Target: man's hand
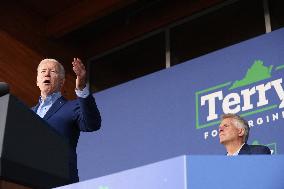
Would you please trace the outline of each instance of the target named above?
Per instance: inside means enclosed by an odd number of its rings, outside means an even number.
[[[83,90],[86,86],[86,70],[84,65],[80,59],[78,58],[74,58],[73,62],[72,63],[73,67],[73,71],[74,71],[77,77],[76,80],[76,89],[81,90]]]

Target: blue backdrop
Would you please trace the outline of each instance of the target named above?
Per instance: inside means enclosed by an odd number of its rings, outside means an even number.
[[[78,149],[78,164],[80,180],[85,180],[136,167],[185,154],[226,154],[223,146],[219,144],[218,135],[218,127],[220,116],[225,112],[234,112],[242,115],[249,121],[251,128],[249,143],[254,144],[263,144],[268,146],[276,153],[282,153],[284,149],[283,141],[284,109],[281,104],[284,99],[283,81],[284,65],[284,28],[252,39],[183,63],[165,70],[160,71],[95,94],[95,97],[103,119],[101,131],[93,133],[81,133]]]

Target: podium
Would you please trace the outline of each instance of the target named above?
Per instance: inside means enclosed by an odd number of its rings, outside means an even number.
[[[93,179],[57,188],[60,189],[116,189],[132,188],[139,189],[206,189],[210,188],[215,189],[245,189],[249,188],[266,189],[270,188],[277,189],[283,189],[284,183],[283,175],[284,169],[284,155],[256,155],[228,157],[224,155],[220,156],[215,155],[211,156],[192,155],[190,156],[182,156],[132,169]]]
[[[68,183],[69,174],[68,163],[68,143],[58,134],[50,128],[44,120],[43,120],[11,94],[7,94],[0,97],[0,173],[1,179],[0,184],[0,188],[37,188],[50,188],[64,185]]]

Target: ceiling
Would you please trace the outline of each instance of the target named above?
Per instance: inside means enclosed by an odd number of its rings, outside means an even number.
[[[18,0],[18,2],[26,7],[28,7],[30,11],[34,11],[35,12],[44,18],[48,19],[58,14],[62,11],[67,9],[73,6],[75,6],[79,3],[83,1],[81,0],[59,0],[61,1],[55,0],[48,0],[44,1],[32,0]]]
[[[85,56],[89,57],[93,53],[97,53],[101,52],[153,30],[182,18],[203,10],[218,3],[222,2],[222,0],[183,0],[179,1],[163,0],[102,0],[98,1],[90,0],[62,0],[58,1],[52,0],[41,1],[35,0],[11,0],[16,2],[29,11],[39,16],[44,21],[44,34],[50,39],[71,46],[86,46],[93,51]],[[105,40],[100,42],[104,37],[108,39],[112,37],[107,46]],[[117,36],[118,39],[114,39],[113,35]],[[92,43],[98,44],[93,47]],[[105,45],[107,47],[100,48]]]
[[[135,0],[110,0],[106,1],[76,0],[62,0],[58,1],[52,0],[45,1],[31,0],[21,0],[17,2],[19,2],[31,11],[36,13],[42,17],[46,21],[47,29],[47,35],[58,38],[91,22],[98,20],[109,14],[136,2]]]

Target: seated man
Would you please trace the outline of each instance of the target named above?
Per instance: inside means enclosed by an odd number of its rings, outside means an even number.
[[[65,72],[63,66],[55,59],[43,59],[38,66],[37,73],[37,85],[41,92],[39,102],[35,107],[31,108],[51,126],[54,130],[65,138],[69,144],[69,159],[70,183],[77,182],[79,181],[77,167],[77,159],[76,148],[80,133],[80,131],[91,132],[99,129],[101,125],[101,117],[94,98],[86,86],[86,71],[84,66],[80,59],[74,57],[73,65],[73,69],[77,77],[76,82],[76,87],[75,91],[77,95],[77,99],[70,101],[66,100],[61,94],[61,90],[65,80]]]
[[[249,135],[249,131],[250,129],[248,124],[246,120],[235,114],[226,114],[222,116],[221,123],[219,127],[219,135],[220,143],[224,145],[227,151],[227,156],[232,156],[248,154],[271,154],[271,152],[269,148],[265,146],[257,145],[248,145],[247,142]]]

